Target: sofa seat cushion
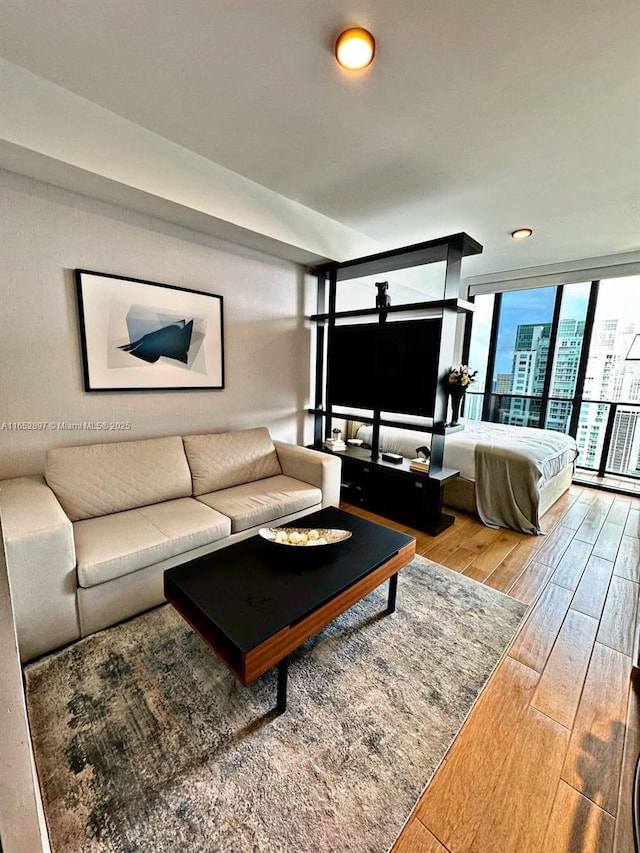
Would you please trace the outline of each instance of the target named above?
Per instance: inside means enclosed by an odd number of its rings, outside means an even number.
[[[78,583],[82,587],[88,588],[114,579],[223,538],[231,533],[230,519],[192,498],[182,498],[145,507],[73,523],[76,550]]]
[[[243,531],[253,526],[270,523],[283,516],[319,505],[322,501],[321,489],[284,475],[278,475],[272,477],[199,496],[198,500],[230,518],[232,533]]]
[[[183,437],[184,447],[193,479],[193,495],[197,497],[216,491],[278,475],[282,473],[276,450],[267,428],[257,428],[224,433],[187,436]]]

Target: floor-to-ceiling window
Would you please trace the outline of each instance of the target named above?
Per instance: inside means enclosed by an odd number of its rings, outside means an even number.
[[[577,432],[577,438],[580,449],[579,465],[602,474],[640,478],[640,275],[600,283],[589,346]]]
[[[474,297],[476,306],[468,350],[470,368],[478,370],[477,381],[466,396],[464,417],[531,427],[542,427],[575,435],[581,453],[577,462],[583,477],[595,479],[609,478],[610,483],[635,488],[640,482],[640,276],[508,291]]]
[[[492,318],[494,309],[494,294],[478,296],[475,300],[475,310],[473,316],[473,324],[468,359],[469,363],[477,373],[474,381],[466,395],[465,404],[465,418],[481,421],[485,396],[484,391],[490,366],[488,363],[491,346]]]
[[[578,389],[577,385],[583,347],[587,312],[591,290],[591,283],[565,285],[560,292],[560,310],[550,379],[549,398],[543,427],[566,433],[571,433],[571,421]]]
[[[552,287],[504,293],[502,297],[498,320],[494,376],[496,381],[497,415],[494,419],[500,422],[518,426],[535,427],[541,426],[540,420],[547,364],[549,358],[555,291]]]

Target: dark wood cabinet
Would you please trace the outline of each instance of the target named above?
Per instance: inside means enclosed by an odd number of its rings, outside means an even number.
[[[435,474],[412,471],[408,459],[399,464],[387,462],[382,459],[372,460],[370,451],[360,448],[349,448],[345,451],[333,453],[342,459],[341,497],[345,501],[435,536],[453,524],[455,518],[442,512],[442,490],[445,483],[459,475],[459,471],[443,467]]]

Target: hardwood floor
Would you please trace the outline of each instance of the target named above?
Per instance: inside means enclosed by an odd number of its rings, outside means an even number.
[[[476,519],[456,511],[456,523],[436,539],[348,505],[343,508],[415,534],[418,553],[529,604],[528,615],[410,817],[391,853],[634,853],[632,818],[632,787],[635,765],[640,749],[640,699],[631,685],[632,653],[636,627],[640,573],[640,499],[573,485],[542,519],[548,535],[539,537],[486,528]]]

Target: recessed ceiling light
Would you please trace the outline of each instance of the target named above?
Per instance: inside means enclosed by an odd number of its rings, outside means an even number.
[[[530,237],[533,233],[532,229],[528,228],[520,228],[511,232],[511,237],[516,240],[520,240],[525,239]]]
[[[335,49],[336,59],[341,66],[349,70],[359,70],[368,66],[374,57],[375,49],[375,41],[371,33],[362,28],[350,28],[341,33],[336,42]]]

